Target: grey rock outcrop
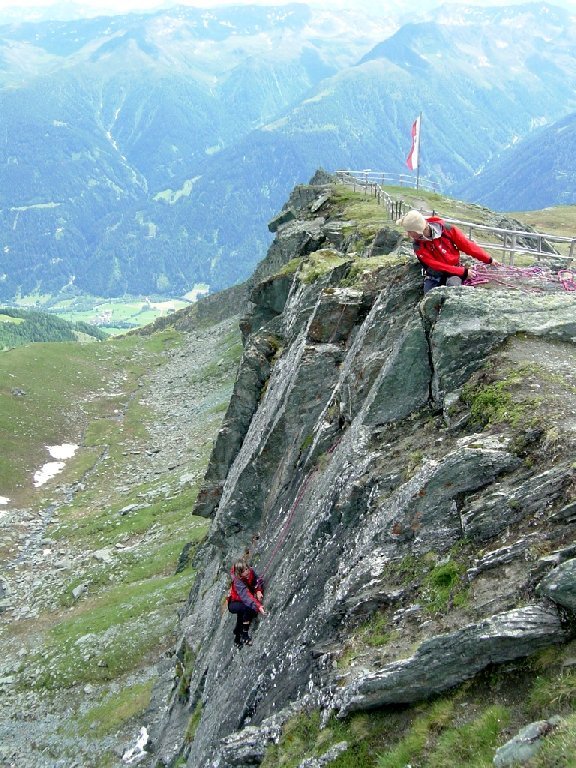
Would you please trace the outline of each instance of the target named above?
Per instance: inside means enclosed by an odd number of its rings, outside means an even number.
[[[553,717],[549,719],[531,723],[524,728],[512,739],[496,751],[493,762],[495,768],[506,768],[526,764],[539,751],[546,736],[550,734],[561,723],[561,718]]]
[[[555,602],[573,611],[576,611],[576,559],[571,559],[559,565],[543,579],[538,588],[539,593],[548,597]]]
[[[300,763],[298,768],[324,768],[324,766],[328,765],[335,760],[344,752],[348,749],[348,742],[341,742],[328,749],[324,754],[317,758],[307,758]]]
[[[563,629],[557,611],[537,605],[531,605],[510,612],[493,616],[478,624],[469,626],[452,633],[435,637],[422,643],[415,655],[407,659],[392,663],[379,672],[362,675],[351,686],[346,686],[338,697],[337,704],[341,717],[352,711],[367,709],[394,703],[411,703],[422,700],[443,691],[471,677],[491,663],[498,663],[529,655],[544,647],[567,640],[571,637],[570,631]]]
[[[257,765],[280,727],[269,720],[313,693],[322,707],[334,707],[343,715],[353,710],[418,701],[470,678],[488,665],[522,657],[573,637],[572,563],[566,554],[575,534],[573,449],[576,443],[576,295],[543,295],[467,288],[437,289],[422,299],[420,271],[406,257],[402,241],[389,234],[367,244],[365,256],[390,249],[388,261],[356,273],[353,239],[322,251],[340,221],[321,183],[294,196],[289,206],[296,216],[276,227],[276,238],[251,287],[251,307],[245,319],[245,352],[231,402],[194,512],[212,517],[210,533],[194,562],[197,576],[181,618],[181,646],[191,660],[185,697],[167,673],[158,688],[175,685],[172,699],[152,735],[157,765],[169,765],[179,754],[189,767]],[[232,651],[232,620],[222,606],[232,562],[247,549],[265,580],[268,615],[256,623],[253,646]],[[377,610],[395,631],[395,642],[367,654],[361,665],[337,672],[333,665],[350,633]],[[474,395],[496,382],[508,383],[509,410],[502,408],[494,419],[474,405]],[[185,724],[200,711],[192,745],[184,741]],[[435,597],[435,580],[454,579],[442,599]],[[314,279],[306,277],[312,252],[316,258]]]

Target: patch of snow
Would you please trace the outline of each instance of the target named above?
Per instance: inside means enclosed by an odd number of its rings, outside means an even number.
[[[33,481],[34,487],[39,487],[62,471],[65,465],[65,460],[74,456],[79,445],[73,444],[63,444],[55,446],[47,446],[47,449],[52,458],[57,460],[48,463],[34,473]]]
[[[65,464],[64,462],[50,462],[46,464],[39,470],[34,473],[33,483],[35,487],[40,487],[59,473],[64,468]]]
[[[78,445],[74,444],[63,444],[58,446],[48,446],[47,449],[49,453],[54,459],[59,460],[64,460],[73,457],[78,449]]]
[[[136,744],[133,748],[128,749],[122,756],[122,762],[126,764],[134,764],[138,762],[142,759],[147,756],[147,754],[144,749],[148,741],[148,733],[146,728],[142,727],[140,730],[140,734]]]

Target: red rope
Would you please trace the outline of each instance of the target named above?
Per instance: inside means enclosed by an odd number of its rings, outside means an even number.
[[[316,466],[306,476],[291,506],[276,544],[265,566],[262,570],[261,573],[263,577],[267,572],[273,560],[286,538],[290,524],[294,516],[296,510],[312,477],[317,470]]]
[[[465,285],[476,286],[488,284],[494,284],[501,285],[507,288],[529,292],[542,292],[547,290],[557,290],[576,291],[576,280],[573,272],[564,269],[555,274],[550,270],[541,266],[521,267],[500,264],[487,266],[480,265],[470,268],[468,278],[464,283]]]
[[[576,291],[576,277],[573,271],[566,270],[562,270],[558,272],[558,278],[561,283],[566,291]]]
[[[265,566],[261,571],[262,577],[266,574],[274,558],[280,549],[285,540],[296,510],[305,492],[308,485],[314,474],[318,471],[318,467],[314,467],[306,476],[291,506],[276,544]],[[341,441],[342,437],[339,437],[330,447],[326,452],[331,455]]]
[[[317,470],[317,466],[307,474],[292,504],[287,517],[285,521],[279,538],[265,566],[261,571],[263,577],[267,572],[269,567],[287,536],[288,530],[297,508],[313,475]],[[343,304],[335,327],[329,339],[328,343],[332,343],[341,321],[347,305]],[[332,453],[340,442],[340,438],[328,449],[328,453]]]
[[[336,335],[339,326],[343,316],[346,308],[346,304],[342,304],[342,309],[338,318],[338,320],[330,337],[328,343],[332,343]]]

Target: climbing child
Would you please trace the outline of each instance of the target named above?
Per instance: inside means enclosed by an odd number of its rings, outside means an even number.
[[[236,615],[236,625],[234,631],[234,642],[236,646],[251,645],[251,639],[249,633],[250,623],[258,614],[267,615],[262,604],[263,596],[263,581],[245,560],[239,560],[234,565],[231,572],[232,582],[228,598],[228,610]]]

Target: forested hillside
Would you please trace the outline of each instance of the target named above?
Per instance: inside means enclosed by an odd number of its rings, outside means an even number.
[[[41,312],[23,310],[11,308],[0,308],[0,349],[12,348],[32,342],[73,341],[82,338],[92,340],[103,340],[108,336],[97,327],[84,322],[70,323],[56,316]]]

